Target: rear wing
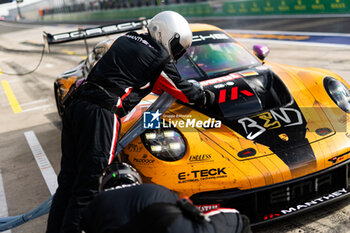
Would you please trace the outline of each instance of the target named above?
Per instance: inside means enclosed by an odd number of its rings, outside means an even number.
[[[62,33],[54,34],[43,32],[43,36],[45,47],[49,50],[50,45],[65,43],[80,40],[84,40],[104,36],[121,33],[129,32],[131,31],[144,29],[147,25],[148,21],[149,20],[143,19],[138,21],[115,24],[106,25],[95,27],[84,29],[79,29],[75,31],[66,32]]]

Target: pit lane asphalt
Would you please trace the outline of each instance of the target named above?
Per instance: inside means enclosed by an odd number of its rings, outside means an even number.
[[[10,216],[26,212],[36,207],[51,195],[25,138],[24,133],[32,130],[36,135],[54,170],[58,175],[60,159],[60,130],[61,124],[54,104],[53,83],[57,75],[75,66],[85,55],[85,49],[82,42],[73,43],[52,47],[52,54],[46,54],[41,65],[35,73],[25,76],[0,74],[0,83],[5,80],[9,85],[22,111],[15,114],[2,85],[0,85],[0,170],[3,180],[8,210]],[[1,22],[0,29],[0,69],[4,72],[19,73],[28,71],[35,67],[40,59],[42,39],[41,32],[45,31],[55,33],[72,30],[72,27],[61,25],[51,26],[23,25],[17,24],[14,28],[12,23]],[[264,41],[272,50],[267,60],[292,65],[312,67],[319,67],[332,70],[340,75],[350,83],[350,47],[319,46],[309,44],[283,43],[271,41]],[[256,232],[347,232],[350,225],[350,197],[334,204],[267,226],[255,229]],[[45,232],[47,214],[12,230],[15,233]],[[249,48],[254,44],[263,42],[254,40],[239,40]],[[102,39],[93,39],[88,42],[91,46]]]

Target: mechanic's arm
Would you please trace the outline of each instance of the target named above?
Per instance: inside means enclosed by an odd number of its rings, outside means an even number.
[[[193,84],[182,78],[178,72],[174,64],[168,63],[165,67],[163,71],[156,82],[153,88],[154,93],[160,94],[164,91],[168,93],[185,103],[193,103],[202,106],[206,103],[206,93],[200,87]]]

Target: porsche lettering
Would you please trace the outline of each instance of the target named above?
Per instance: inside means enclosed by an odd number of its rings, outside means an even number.
[[[117,25],[112,25],[96,28],[81,30],[68,33],[58,34],[53,36],[54,40],[59,40],[73,38],[78,38],[86,36],[103,34],[104,33],[111,33],[135,28],[140,26],[142,24],[140,23],[136,23],[133,22],[129,23],[125,23]]]
[[[231,38],[226,35],[227,34],[219,33],[221,34],[217,34],[201,35],[197,35],[192,37],[192,42],[204,41],[208,39],[217,40],[229,39]]]

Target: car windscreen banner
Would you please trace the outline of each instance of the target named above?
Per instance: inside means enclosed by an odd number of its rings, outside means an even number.
[[[192,46],[200,45],[205,44],[216,43],[220,43],[235,42],[237,42],[225,33],[220,31],[214,30],[216,31],[205,31],[195,32],[193,33],[192,42]]]

